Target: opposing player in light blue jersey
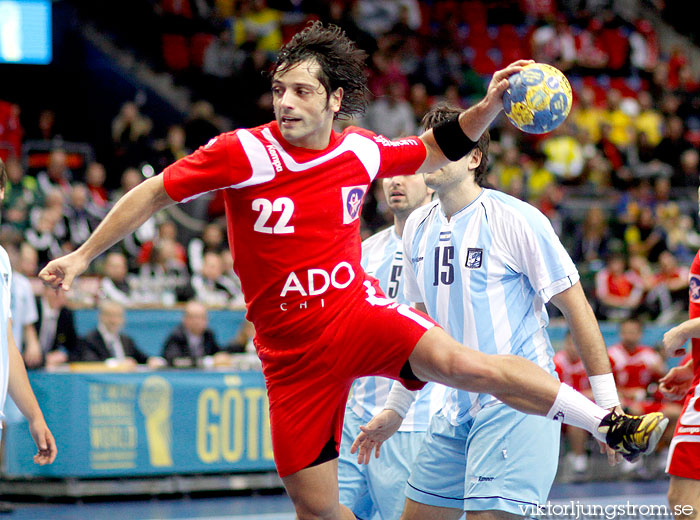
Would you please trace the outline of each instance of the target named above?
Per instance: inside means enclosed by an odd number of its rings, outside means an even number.
[[[592,311],[581,288],[578,272],[545,216],[529,204],[481,185],[486,169],[489,138],[485,132],[474,150],[462,159],[425,176],[426,184],[436,190],[439,200],[416,210],[408,219],[403,233],[405,297],[426,312],[460,342],[490,354],[513,354],[527,358],[554,375],[553,351],[545,329],[549,320],[544,305],[550,299],[564,314],[588,372],[597,404],[609,410],[620,405],[603,339]],[[445,407],[434,416],[406,487],[407,501],[402,519],[457,519],[466,511],[469,519],[488,520],[527,516],[546,500],[556,472],[559,448],[560,425],[544,417],[522,414],[488,395],[448,389]],[[445,106],[430,111],[424,122],[428,129],[459,112]],[[388,413],[383,411],[362,431],[372,435],[381,429],[390,434]],[[372,446],[359,437],[364,453]],[[393,388],[390,400],[396,400],[399,387]],[[413,394],[404,389],[406,400]]]
[[[350,508],[357,518],[365,520],[376,517],[386,520],[398,520],[404,507],[404,488],[431,417],[443,404],[445,387],[431,382],[417,393],[417,397],[408,410],[388,410],[387,412],[400,427],[398,432],[385,443],[380,457],[372,460],[368,465],[359,464],[356,455],[351,453],[352,443],[360,432],[360,426],[365,424],[383,410],[392,384],[398,384],[387,378],[379,377],[364,377],[356,381],[346,409],[338,467],[340,502]],[[406,220],[413,210],[432,201],[433,190],[427,188],[422,175],[409,176],[399,176],[383,179],[382,187],[389,207],[394,215],[394,225],[375,234],[362,243],[362,266],[368,274],[377,278],[387,297],[408,304],[404,297],[402,280],[403,260],[401,238]]]
[[[3,411],[8,391],[18,408],[28,420],[30,432],[39,450],[34,456],[34,462],[42,465],[53,462],[57,453],[55,441],[47,425],[30,385],[23,360],[13,338],[10,306],[12,274],[9,258],[4,248],[0,247],[0,440],[2,436],[2,421],[4,417]],[[4,198],[7,179],[4,163],[0,159],[0,203]]]

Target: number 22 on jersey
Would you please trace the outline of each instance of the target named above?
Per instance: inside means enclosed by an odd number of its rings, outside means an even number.
[[[262,198],[258,198],[252,201],[252,210],[260,213],[254,225],[254,231],[267,234],[289,234],[294,233],[294,226],[288,225],[292,217],[294,210],[294,203],[289,197],[282,197],[272,201]],[[282,212],[273,226],[271,221],[273,212]]]

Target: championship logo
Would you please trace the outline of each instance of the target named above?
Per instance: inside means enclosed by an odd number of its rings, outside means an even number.
[[[695,274],[691,274],[689,280],[689,288],[690,300],[695,303],[700,303],[700,275]]]
[[[482,264],[483,249],[479,248],[468,248],[466,262],[464,267],[475,269],[480,268]]]
[[[351,223],[359,217],[363,199],[367,189],[366,185],[357,186],[342,187],[341,192],[343,207],[343,224]]]

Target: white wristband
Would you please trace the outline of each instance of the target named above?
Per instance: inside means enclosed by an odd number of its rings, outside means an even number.
[[[613,374],[611,372],[606,374],[589,376],[589,379],[595,402],[602,408],[609,409],[618,406],[620,402]]]
[[[409,409],[416,397],[417,392],[415,392],[408,390],[399,383],[395,381],[387,397],[384,408],[395,411],[402,419],[405,418]]]

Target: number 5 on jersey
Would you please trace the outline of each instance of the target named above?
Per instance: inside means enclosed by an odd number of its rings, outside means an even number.
[[[289,198],[284,197],[276,199],[272,202],[263,198],[258,198],[252,201],[252,210],[260,213],[254,225],[254,231],[267,234],[289,234],[294,233],[294,226],[288,225],[292,217],[294,210],[294,202]],[[282,212],[274,226],[268,225],[273,212]]]

